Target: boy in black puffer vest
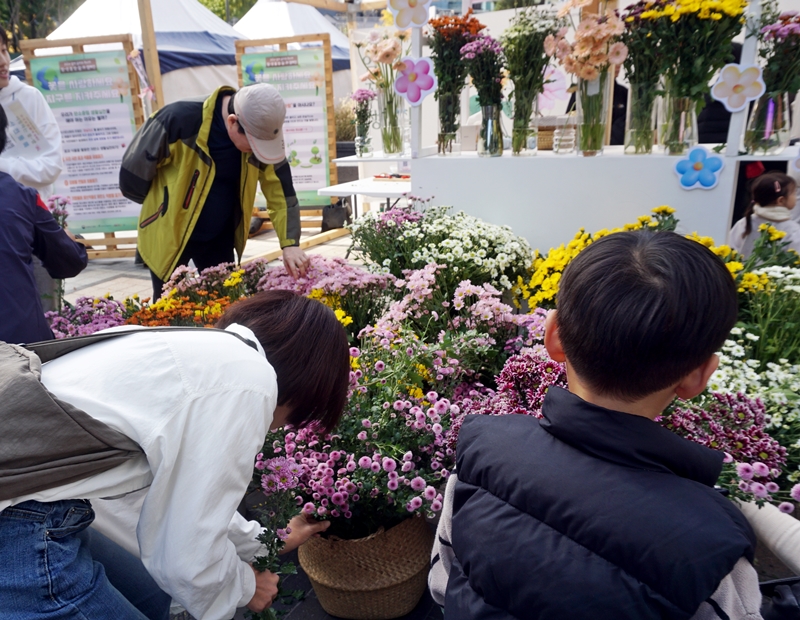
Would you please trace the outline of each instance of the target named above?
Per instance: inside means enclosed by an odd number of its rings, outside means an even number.
[[[629,620],[709,618],[758,619],[760,600],[757,576],[752,564],[755,542],[753,531],[737,507],[712,488],[722,468],[723,454],[679,437],[653,421],[676,397],[688,399],[701,393],[718,363],[717,352],[737,319],[737,288],[724,264],[704,246],[672,233],[642,231],[613,234],[596,242],[577,256],[563,273],[557,309],[547,317],[545,346],[552,359],[565,363],[570,391],[553,386],[544,401],[541,419],[522,415],[468,417],[461,428],[457,452],[457,473],[449,478],[429,582],[435,599],[444,605],[447,620],[520,618]]]

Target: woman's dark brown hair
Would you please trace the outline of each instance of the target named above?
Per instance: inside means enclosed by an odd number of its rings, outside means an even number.
[[[234,323],[250,328],[264,349],[267,359],[276,372],[278,387],[278,405],[286,405],[292,409],[287,422],[299,428],[315,421],[328,433],[339,421],[346,402],[349,382],[349,346],[345,331],[332,310],[319,302],[288,291],[275,290],[262,292],[231,305],[215,326],[222,329]]]
[[[771,172],[760,175],[753,181],[751,189],[751,196],[752,200],[745,213],[745,230],[742,236],[743,238],[749,235],[752,230],[752,216],[754,212],[754,207],[756,204],[763,207],[774,205],[780,197],[785,197],[796,190],[796,183],[793,178],[783,173],[777,172]]]

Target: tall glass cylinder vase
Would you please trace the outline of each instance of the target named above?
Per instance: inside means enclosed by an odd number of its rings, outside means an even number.
[[[788,93],[775,93],[762,95],[755,103],[746,128],[744,138],[744,147],[749,155],[775,155],[781,153],[789,144],[791,137],[791,126],[789,97]]]
[[[481,106],[482,119],[477,145],[477,152],[480,157],[498,157],[503,155],[503,137],[501,123],[501,104],[485,106]]]
[[[382,89],[378,93],[379,126],[384,154],[400,154],[403,150],[403,99],[393,91]]]
[[[512,127],[511,146],[513,156],[532,156],[537,154],[538,148],[537,93],[514,91],[514,115]]]
[[[355,142],[356,156],[360,158],[368,158],[373,156],[373,150],[369,133],[370,129],[370,123],[368,118],[365,122],[356,122],[355,124],[356,134],[354,142]]]
[[[628,92],[628,99],[626,115],[626,130],[624,148],[624,154],[651,154],[656,136],[656,114],[657,84],[651,84],[631,83]]]
[[[671,155],[684,155],[693,147],[698,144],[698,130],[696,110],[696,102],[691,98],[666,95],[663,107],[665,118],[662,140],[666,154]]]
[[[609,100],[607,87],[608,79],[608,70],[599,73],[598,78],[591,80],[579,79],[577,89],[578,123],[578,150],[584,156],[596,156],[602,154],[604,143]]]
[[[438,92],[438,99],[439,131],[437,140],[438,148],[438,154],[443,156],[460,155],[461,151],[460,132],[460,93],[448,92]]]

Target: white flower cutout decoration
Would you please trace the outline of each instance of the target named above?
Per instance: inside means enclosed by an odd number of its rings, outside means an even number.
[[[404,58],[396,65],[397,75],[394,85],[394,90],[412,106],[419,106],[427,95],[435,91],[437,84],[432,61],[428,58]]]
[[[427,23],[429,16],[429,8],[433,0],[389,0],[387,7],[394,17],[395,24],[398,28],[403,29],[410,27],[415,28],[421,28]]]
[[[722,69],[718,80],[713,87],[711,92],[714,99],[721,102],[729,112],[737,112],[743,110],[749,103],[764,94],[766,88],[762,78],[762,72],[761,67],[729,64]]]

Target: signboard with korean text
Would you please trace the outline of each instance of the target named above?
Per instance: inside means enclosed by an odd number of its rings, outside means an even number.
[[[331,199],[318,196],[317,190],[331,185],[331,155],[329,151],[330,111],[327,85],[333,80],[326,69],[325,54],[322,47],[316,48],[243,54],[240,58],[242,86],[264,82],[271,84],[279,91],[286,103],[286,117],[283,129],[287,159],[291,168],[293,182],[301,206],[308,206],[329,204]]]
[[[125,50],[30,58],[30,73],[35,87],[40,90],[54,114],[61,132],[64,170],[55,184],[55,193],[69,197],[72,203],[68,224],[73,233],[136,230],[140,206],[122,196],[119,189],[119,174],[122,158],[136,131],[133,100],[137,86],[132,87]]]

